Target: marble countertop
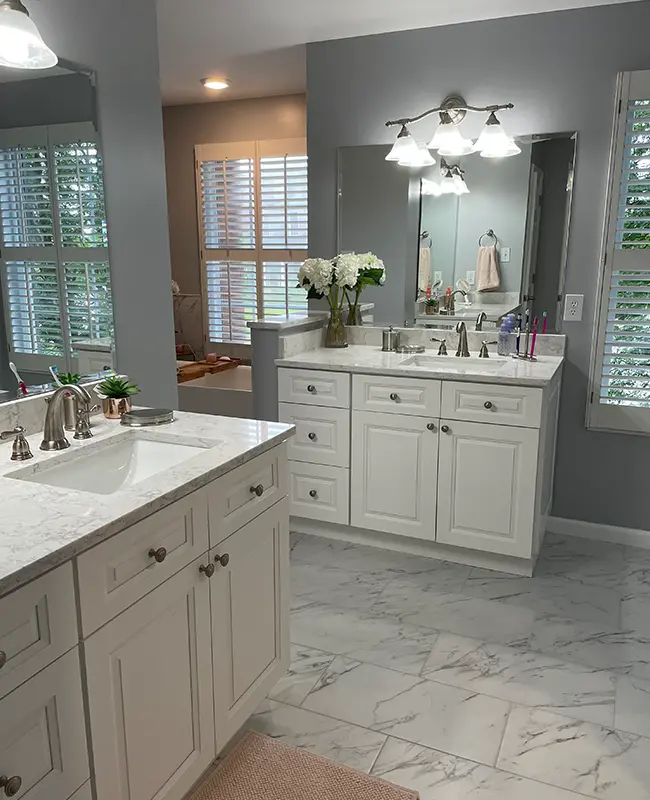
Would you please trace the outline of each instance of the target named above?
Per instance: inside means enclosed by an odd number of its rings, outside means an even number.
[[[353,345],[343,349],[320,348],[277,360],[276,365],[283,367],[304,368],[368,374],[385,374],[405,377],[412,376],[440,379],[542,387],[550,383],[561,368],[564,358],[553,356],[541,356],[534,362],[518,360],[511,358],[504,359],[495,371],[496,356],[486,360],[474,356],[470,358],[456,358],[453,353],[445,358],[436,359],[435,368],[425,368],[415,365],[403,366],[404,362],[414,359],[414,354],[404,354],[392,352],[384,352],[378,347],[359,345]],[[428,349],[421,355],[427,357],[436,356],[438,349]]]
[[[278,423],[177,412],[174,424],[154,428],[130,429],[100,416],[92,418],[94,438],[81,442],[70,439],[71,447],[63,452],[46,453],[39,450],[42,433],[28,437],[34,458],[20,463],[10,461],[11,441],[0,446],[0,596],[9,592],[203,486],[288,439],[295,432],[292,426]],[[197,455],[126,489],[107,495],[56,487],[11,477],[12,473],[43,470],[118,441],[139,436],[156,440],[198,446]]]

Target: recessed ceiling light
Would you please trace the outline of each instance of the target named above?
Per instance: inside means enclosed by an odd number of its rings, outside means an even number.
[[[226,79],[212,78],[204,78],[201,82],[205,88],[212,90],[221,90],[229,88],[229,83]]]

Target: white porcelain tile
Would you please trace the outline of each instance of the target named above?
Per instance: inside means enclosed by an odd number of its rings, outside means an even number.
[[[550,575],[564,576],[583,583],[590,583],[615,589],[620,587],[621,577],[625,568],[624,551],[623,546],[575,537],[547,534],[544,540],[544,545],[535,569],[535,576]]]
[[[621,730],[642,735],[650,738],[650,681],[630,676],[619,676],[617,680],[616,694],[615,721],[614,727]]]
[[[295,644],[291,644],[291,662],[288,672],[274,687],[269,694],[270,698],[292,705],[300,705],[311,690],[320,676],[329,665],[334,658],[333,654]]]
[[[497,767],[526,777],[551,783],[561,788],[604,800],[648,800],[650,784],[650,740],[589,723],[534,709],[515,707],[510,714],[498,761]]]
[[[397,579],[388,584],[372,608],[373,613],[381,613],[411,624],[503,644],[522,645],[527,643],[536,616],[534,611],[526,607],[471,597],[464,594],[427,591],[412,581]]]
[[[623,629],[628,630],[633,630],[638,634],[645,636],[650,639],[650,594],[642,594],[624,598],[622,605],[621,624]]]
[[[562,661],[536,653],[506,646],[490,644],[451,634],[441,633],[421,674],[427,678],[524,705],[542,708],[576,718],[610,726],[614,724],[615,677],[612,673]]]
[[[248,728],[270,736],[290,745],[302,748],[314,753],[363,771],[368,772],[385,740],[385,735],[298,708],[286,705],[270,700],[265,700],[247,724]]]
[[[372,768],[372,774],[390,782],[419,792],[420,800],[490,800],[572,800],[580,800],[581,796],[493,768],[415,744],[389,737]]]
[[[333,662],[304,702],[303,707],[417,743],[491,765],[495,762],[510,706],[507,702],[367,664],[340,657]]]
[[[546,575],[532,578],[518,577],[483,569],[473,569],[462,592],[473,597],[484,598],[531,609],[539,617],[549,616],[580,620],[600,624],[614,626],[620,624],[621,604],[620,594],[613,590],[598,585],[586,584],[569,578]]]
[[[382,616],[377,616],[353,609],[344,609],[317,604],[291,612],[291,640],[310,647],[316,647],[360,661],[366,662],[411,674],[418,675],[428,657],[437,638],[437,632],[401,623],[397,620]]]
[[[291,586],[292,608],[299,608],[315,604],[330,604],[336,606],[360,609],[369,609],[390,580],[390,576],[379,573],[366,573],[317,564],[306,564],[293,561],[290,574]]]

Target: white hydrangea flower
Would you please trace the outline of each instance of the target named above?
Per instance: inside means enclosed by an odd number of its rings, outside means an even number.
[[[333,281],[333,266],[332,261],[320,258],[308,258],[302,265],[298,274],[298,280],[301,286],[306,282],[318,292],[325,295],[329,294],[330,287]]]
[[[337,255],[336,262],[336,283],[341,287],[351,288],[356,285],[358,278],[359,270],[361,266],[359,256],[353,253]]]

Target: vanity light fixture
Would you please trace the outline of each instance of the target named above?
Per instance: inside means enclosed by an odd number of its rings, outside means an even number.
[[[492,111],[489,116],[485,126],[474,147],[474,152],[480,152],[481,157],[492,158],[499,158],[512,156],[521,153],[521,149],[517,145],[512,137],[507,134],[503,128],[494,111]]]
[[[439,197],[442,193],[439,184],[429,179],[423,178],[421,188],[421,194],[424,195]]]
[[[454,165],[451,170],[454,183],[457,195],[468,194],[471,192],[470,191],[465,180],[465,172],[458,165]]]
[[[416,143],[417,151],[417,155],[414,151],[413,155],[410,152],[398,161],[399,166],[406,166],[414,168],[421,168],[435,165],[436,161],[435,160],[424,143]]]
[[[216,78],[203,78],[201,81],[202,85],[207,89],[218,91],[223,90],[229,88],[230,84],[226,79]]]
[[[402,165],[411,165],[416,164],[421,157],[417,142],[414,140],[405,124],[403,124],[391,151],[387,155],[385,160],[401,162]]]
[[[459,156],[471,153],[473,146],[473,142],[463,137],[459,129],[454,123],[450,115],[447,111],[440,111],[440,122],[435,132],[431,141],[428,145],[429,149],[437,150],[440,156]]]
[[[58,59],[55,53],[45,44],[36,25],[30,18],[28,10],[20,0],[0,0],[0,66],[23,69],[47,69],[56,66]]]

